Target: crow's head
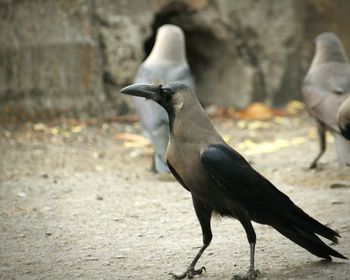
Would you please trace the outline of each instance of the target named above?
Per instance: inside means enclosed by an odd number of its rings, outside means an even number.
[[[171,112],[174,113],[178,112],[182,107],[186,98],[192,96],[192,90],[187,86],[181,83],[177,82],[171,82],[164,85],[158,84],[133,84],[122,89],[121,93],[125,94],[130,95],[141,97],[152,100],[156,102],[160,105],[169,113]]]

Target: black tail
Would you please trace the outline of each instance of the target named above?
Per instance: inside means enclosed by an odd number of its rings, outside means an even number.
[[[288,220],[288,225],[286,222],[279,224],[273,227],[286,237],[307,250],[313,254],[319,257],[324,259],[331,260],[331,256],[343,259],[347,259],[346,257],[336,251],[325,244],[316,234],[324,237],[336,243],[338,243],[337,237],[341,237],[338,233],[324,225],[319,222],[308,215],[300,208],[293,204],[290,208],[291,212],[288,219],[284,218],[284,221]]]
[[[297,206],[295,204],[292,210],[293,214],[294,214],[292,220],[296,228],[298,228],[306,230],[306,231],[315,233],[328,239],[334,242],[334,243],[338,243],[338,241],[337,237],[340,237],[339,233],[322,224],[307,214],[300,208]]]
[[[275,228],[286,237],[307,250],[311,253],[319,257],[327,260],[331,260],[331,256],[343,259],[347,259],[347,258],[333,249],[328,246],[318,237],[313,232],[309,232],[301,229],[292,229],[292,228],[288,230],[280,228]]]

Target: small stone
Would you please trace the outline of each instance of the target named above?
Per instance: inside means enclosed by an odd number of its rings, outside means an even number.
[[[346,188],[350,188],[350,184],[340,183],[334,183],[330,185],[330,188],[333,189]]]
[[[143,153],[139,150],[135,150],[137,149],[133,150],[129,153],[129,156],[132,158],[137,158],[138,157]]]
[[[104,169],[102,166],[98,165],[95,166],[95,171],[103,171]]]
[[[51,236],[52,234],[52,233],[48,231],[44,234],[46,234],[46,236]]]
[[[45,173],[46,174],[42,174],[41,177],[46,179],[49,178],[49,175]]]
[[[331,204],[334,205],[344,204],[344,202],[342,201],[332,201]]]
[[[19,192],[18,191],[17,196],[21,198],[25,198],[26,197],[26,193],[24,192]]]
[[[102,201],[103,199],[104,198],[100,195],[96,195],[96,200],[98,200]]]

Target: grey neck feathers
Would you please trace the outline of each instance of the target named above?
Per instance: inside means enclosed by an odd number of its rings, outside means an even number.
[[[170,124],[170,131],[172,136],[181,139],[185,142],[201,142],[206,141],[207,138],[212,138],[221,139],[214,128],[207,114],[202,107],[196,97],[191,94],[188,95],[185,101],[183,108],[178,112],[173,111],[172,114],[168,111]]]

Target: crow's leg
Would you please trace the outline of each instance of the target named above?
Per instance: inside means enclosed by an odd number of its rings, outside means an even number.
[[[319,141],[320,149],[318,154],[314,160],[312,162],[309,167],[309,169],[313,169],[317,167],[317,163],[325,151],[326,149],[326,128],[324,124],[318,121],[317,124],[317,132]]]
[[[201,267],[199,270],[194,268],[196,264],[200,258],[202,254],[209,245],[212,239],[212,233],[210,225],[211,215],[213,210],[205,204],[193,196],[192,197],[193,203],[196,214],[201,226],[203,237],[203,245],[184,273],[177,275],[173,273],[170,273],[173,279],[193,278],[193,276],[202,274],[203,271],[206,271],[205,267]]]
[[[255,253],[256,235],[251,223],[250,219],[246,213],[239,213],[235,212],[239,220],[244,228],[245,229],[250,246],[250,264],[248,272],[246,276],[244,277],[239,276],[235,276],[231,279],[238,280],[244,279],[247,280],[253,280],[257,278],[260,274],[259,270],[255,270],[255,266],[254,262],[255,258]]]

